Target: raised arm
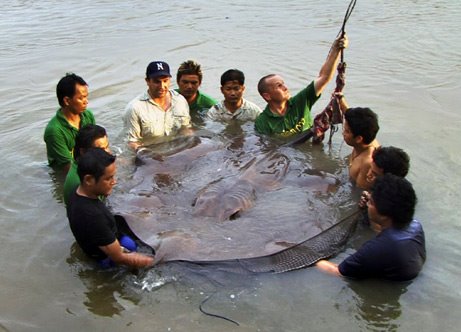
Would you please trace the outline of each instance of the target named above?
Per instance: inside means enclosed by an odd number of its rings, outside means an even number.
[[[340,36],[334,41],[327,58],[325,62],[322,66],[319,73],[318,77],[314,81],[314,85],[317,97],[321,94],[324,89],[334,76],[335,70],[339,61],[341,49],[347,48],[348,44],[348,39],[346,33],[344,36]]]

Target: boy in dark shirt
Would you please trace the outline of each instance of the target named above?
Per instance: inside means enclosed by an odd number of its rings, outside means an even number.
[[[129,251],[125,249],[135,250],[136,246],[133,241],[126,237],[117,238],[118,233],[115,218],[98,196],[108,196],[116,182],[115,176],[116,170],[115,157],[102,149],[95,148],[89,150],[79,158],[77,171],[81,182],[70,198],[67,208],[67,214],[72,232],[78,244],[86,254],[96,260],[103,267],[111,266],[115,263],[135,267],[145,267],[153,265],[153,257]],[[121,244],[129,243],[130,248],[122,248]]]
[[[381,231],[375,238],[367,242],[355,253],[338,265],[325,260],[318,261],[316,266],[322,270],[333,274],[356,278],[381,278],[400,281],[412,279],[418,275],[426,259],[425,240],[424,232],[420,223],[413,218],[417,198],[412,186],[406,179],[388,173],[376,179],[371,196],[368,202],[368,215],[370,220],[380,225]]]

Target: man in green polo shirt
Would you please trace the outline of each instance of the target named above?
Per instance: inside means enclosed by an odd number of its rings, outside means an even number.
[[[74,154],[74,159],[64,181],[63,190],[63,196],[66,207],[69,203],[70,197],[80,183],[80,179],[78,175],[77,168],[79,157],[85,154],[90,148],[100,148],[110,153],[109,142],[105,128],[99,126],[90,124],[82,127],[79,131],[75,141]]]
[[[327,58],[320,71],[318,77],[313,80],[309,85],[293,97],[291,95],[281,76],[273,74],[262,77],[258,84],[258,90],[260,94],[267,103],[267,106],[255,121],[255,128],[258,133],[269,135],[276,134],[286,137],[306,130],[312,127],[313,121],[311,114],[311,109],[313,105],[318,99],[326,86],[332,79],[339,60],[340,51],[348,46],[348,37],[345,35],[336,39],[333,44]]]
[[[192,119],[194,123],[201,118],[208,109],[217,103],[217,101],[211,97],[199,91],[199,88],[202,82],[203,77],[200,64],[192,60],[189,60],[182,63],[178,69],[177,74],[177,83],[179,88],[175,90],[180,93],[187,101],[189,105],[190,113]]]
[[[48,162],[50,166],[65,173],[69,171],[73,157],[73,151],[75,144],[75,139],[80,128],[88,124],[95,124],[95,120],[91,111],[87,109],[88,101],[88,85],[80,76],[70,73],[65,76],[58,82],[56,90],[58,100],[60,107],[57,111],[55,116],[50,120],[45,130],[44,139],[46,145]]]

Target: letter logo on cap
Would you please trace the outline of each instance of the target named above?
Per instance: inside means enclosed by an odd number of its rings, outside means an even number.
[[[157,70],[164,70],[163,65],[162,63],[157,63]]]

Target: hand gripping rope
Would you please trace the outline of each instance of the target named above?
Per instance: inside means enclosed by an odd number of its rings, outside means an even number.
[[[342,91],[345,85],[345,76],[346,64],[344,61],[344,49],[341,49],[340,54],[341,60],[337,67],[336,86],[329,103],[322,112],[317,115],[314,119],[313,129],[312,127],[313,135],[313,143],[319,143],[324,140],[325,132],[330,128],[330,134],[328,144],[331,145],[332,138],[333,134],[339,129],[336,125],[342,123],[343,115],[343,111],[340,106],[340,100],[342,97]],[[345,15],[341,29],[338,35],[345,36],[345,26],[356,4],[356,0],[352,0],[349,5]]]

